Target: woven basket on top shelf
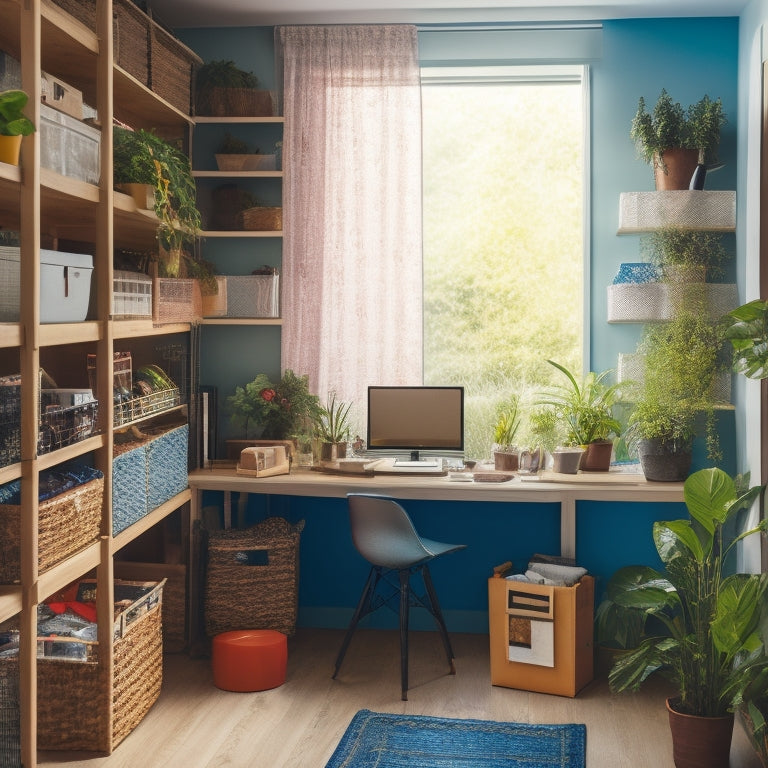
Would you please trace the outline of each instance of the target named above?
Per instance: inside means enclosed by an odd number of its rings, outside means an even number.
[[[250,231],[278,231],[282,230],[282,207],[276,207],[256,206],[245,210],[240,213],[242,225],[242,229]]]
[[[272,517],[248,529],[236,529],[211,532],[208,541],[208,562],[205,590],[205,621],[207,635],[212,636],[221,632],[245,628],[256,629],[273,629],[289,635],[294,634],[298,607],[298,555],[300,536],[304,526],[304,520],[294,526],[282,518]]]
[[[104,482],[103,478],[96,478],[50,498],[39,502],[38,523],[38,568],[42,573],[99,538],[102,512]],[[20,557],[21,507],[17,505],[0,505],[0,583],[10,583],[20,580]]]
[[[153,91],[185,114],[191,114],[193,109],[191,86],[194,79],[195,68],[203,63],[201,58],[177,39],[153,21],[149,37],[150,65],[150,86]]]

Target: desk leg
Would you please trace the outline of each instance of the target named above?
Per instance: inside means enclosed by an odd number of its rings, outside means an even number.
[[[561,501],[561,555],[564,557],[575,558],[576,554],[576,501],[573,495],[565,493]]]

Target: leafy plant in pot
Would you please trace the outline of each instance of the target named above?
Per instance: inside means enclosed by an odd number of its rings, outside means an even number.
[[[350,411],[352,404],[336,400],[336,393],[332,393],[328,402],[319,409],[315,424],[315,433],[320,443],[320,457],[324,462],[346,457],[347,442],[350,434]]]
[[[0,91],[0,161],[12,165],[18,165],[22,137],[35,132],[35,125],[24,115],[23,110],[28,102],[28,96],[26,92],[16,89]]]
[[[568,445],[581,447],[585,453],[578,468],[588,471],[605,471],[609,469],[613,443],[611,436],[621,434],[621,424],[615,416],[613,410],[620,398],[622,385],[617,382],[608,384],[607,380],[612,371],[589,372],[579,381],[566,367],[552,360],[547,361],[566,377],[568,383],[557,385],[539,404],[552,406],[566,426]]]
[[[755,658],[765,658],[758,628],[768,585],[768,574],[727,574],[726,560],[735,545],[747,536],[768,530],[768,520],[744,531],[739,512],[750,505],[760,492],[762,487],[746,488],[741,478],[733,479],[717,467],[695,471],[685,482],[684,498],[691,518],[653,524],[653,540],[666,571],[660,572],[647,566],[629,566],[616,571],[606,588],[606,600],[650,620],[637,647],[620,656],[608,675],[612,691],[637,690],[648,677],[657,672],[669,678],[677,686],[678,695],[667,700],[672,731],[675,765],[679,768],[720,768],[727,765],[733,725],[732,707],[755,673]],[[720,732],[722,743],[713,743],[709,738]],[[660,631],[649,633],[651,617]],[[677,731],[681,719],[683,732]]]
[[[725,273],[725,266],[731,257],[724,245],[722,233],[706,231],[685,229],[674,226],[667,226],[643,235],[641,241],[641,250],[647,256],[649,261],[660,267],[667,280],[679,280],[704,283],[707,279],[714,281],[721,279]]]
[[[519,452],[514,442],[520,426],[521,420],[519,409],[519,398],[513,396],[500,408],[494,428],[494,433],[492,451],[494,458],[494,466],[496,470],[507,471],[516,471],[519,466]]]
[[[716,163],[722,128],[727,121],[720,99],[712,100],[707,95],[684,110],[679,102],[674,102],[666,90],[662,89],[659,97],[651,112],[647,111],[644,98],[640,97],[637,110],[631,124],[630,135],[643,159],[653,165],[657,189],[675,189],[702,188],[707,165]]]

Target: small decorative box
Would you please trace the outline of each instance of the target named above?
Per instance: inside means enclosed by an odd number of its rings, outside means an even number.
[[[613,280],[613,284],[638,283],[657,282],[660,278],[659,271],[653,264],[647,263],[621,263],[618,271]]]

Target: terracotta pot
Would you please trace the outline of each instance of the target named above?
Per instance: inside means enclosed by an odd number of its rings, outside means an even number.
[[[495,470],[504,471],[517,471],[519,467],[519,454],[516,452],[498,452],[494,452],[494,464]]]
[[[720,717],[704,717],[682,714],[674,710],[676,699],[668,698],[666,702],[673,744],[673,757],[676,768],[728,768],[734,722],[733,713]]]
[[[12,136],[0,135],[0,162],[12,165],[19,165],[20,150],[22,139],[22,135]]]
[[[578,472],[582,458],[584,454],[584,448],[567,448],[557,449],[552,453],[553,457],[553,471],[558,473],[571,474],[575,474]]]
[[[613,447],[613,441],[606,440],[604,441],[596,441],[587,445],[584,455],[581,460],[580,469],[583,471],[609,471]]]
[[[697,166],[699,153],[697,149],[685,149],[677,147],[665,149],[662,154],[663,158],[663,164],[655,154],[653,162],[656,190],[689,190],[690,183]]]
[[[683,482],[689,475],[692,458],[692,451],[690,446],[675,451],[671,450],[668,445],[659,440],[641,440],[638,444],[638,454],[643,471],[647,480],[665,482]]]

